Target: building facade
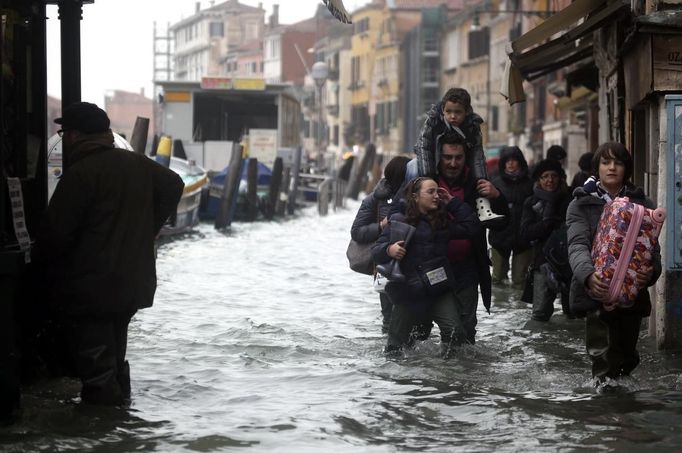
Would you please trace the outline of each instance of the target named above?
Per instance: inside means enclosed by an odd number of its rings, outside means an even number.
[[[171,26],[169,32],[174,38],[174,80],[198,81],[205,76],[226,76],[227,67],[226,63],[229,52],[250,42],[262,40],[264,29],[264,9],[260,7],[254,7],[242,4],[237,0],[230,0],[201,11],[199,2],[195,14]]]

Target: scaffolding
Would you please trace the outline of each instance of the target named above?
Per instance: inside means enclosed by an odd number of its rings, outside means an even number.
[[[174,63],[173,59],[174,49],[174,40],[173,36],[170,32],[170,24],[167,23],[165,29],[161,30],[157,27],[157,23],[154,21],[153,32],[153,78],[154,88],[153,92],[154,106],[154,117],[153,132],[156,136],[161,132],[160,103],[160,96],[162,89],[158,82],[170,81],[174,79]]]

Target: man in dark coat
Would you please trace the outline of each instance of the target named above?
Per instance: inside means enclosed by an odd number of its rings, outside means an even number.
[[[83,402],[98,404],[120,404],[130,397],[129,365],[125,359],[128,323],[137,310],[152,306],[156,283],[154,241],[164,223],[176,209],[184,188],[182,180],[177,174],[142,155],[115,148],[109,120],[106,113],[94,104],[82,102],[69,106],[55,122],[62,126],[60,133],[69,152],[70,164],[56,188],[39,234],[35,253],[37,261],[43,261],[47,267],[49,300],[56,315],[66,327],[70,350],[77,372],[83,384],[81,396]]]
[[[493,283],[500,283],[506,280],[509,269],[509,261],[511,256],[511,274],[513,287],[518,290],[523,290],[528,269],[533,258],[533,252],[529,242],[521,237],[521,218],[525,199],[533,194],[533,184],[528,173],[528,165],[521,150],[515,146],[504,146],[500,152],[499,171],[492,182],[503,194],[508,203],[510,215],[506,228],[489,231],[489,241],[492,248],[492,261],[493,265],[492,278]]]
[[[469,344],[475,344],[476,311],[479,287],[485,309],[490,312],[492,288],[490,270],[491,261],[488,257],[486,235],[484,227],[473,239],[451,240],[448,247],[448,257],[453,267],[453,271],[461,284],[460,297],[469,299],[467,306],[471,307],[470,315],[465,321],[466,339]],[[476,198],[483,197],[489,199],[493,212],[508,217],[509,212],[507,201],[502,193],[488,180],[474,178],[466,164],[465,143],[457,134],[449,133],[444,135],[440,143],[438,172],[439,172],[438,182],[440,187],[446,190],[451,196],[464,201],[474,210],[476,206]],[[504,227],[506,223],[502,223],[497,227]]]

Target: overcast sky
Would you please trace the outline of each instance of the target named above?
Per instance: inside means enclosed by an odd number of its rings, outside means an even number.
[[[82,99],[103,106],[104,93],[108,90],[119,89],[136,92],[144,88],[148,96],[152,94],[153,52],[153,25],[156,20],[159,27],[176,22],[193,14],[198,0],[97,0],[92,4],[83,5],[83,20],[81,24]],[[61,92],[59,38],[59,22],[56,6],[48,6],[47,40],[48,44],[48,94],[60,98]],[[262,3],[266,11],[266,21],[272,11],[272,4],[280,4],[280,23],[293,23],[313,16],[321,0],[239,0],[244,4],[255,6]],[[352,11],[370,0],[343,0],[347,10]],[[202,9],[209,7],[211,2],[207,0],[201,0]],[[219,0],[214,4],[223,2]]]

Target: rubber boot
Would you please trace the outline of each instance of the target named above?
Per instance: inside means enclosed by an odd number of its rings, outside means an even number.
[[[487,198],[483,197],[478,197],[476,201],[477,214],[480,222],[486,227],[490,226],[494,226],[504,220],[505,216],[493,213],[491,207],[490,202]]]

